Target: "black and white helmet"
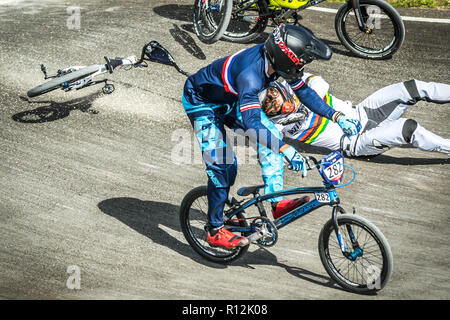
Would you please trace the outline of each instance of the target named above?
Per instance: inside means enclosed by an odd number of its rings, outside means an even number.
[[[264,49],[266,56],[275,72],[288,81],[298,80],[301,76],[304,65],[317,59],[328,60],[332,57],[332,50],[328,45],[305,29],[299,26],[280,24],[269,36],[264,45]]]
[[[277,90],[281,94],[283,101],[282,108],[281,106],[280,112],[286,114],[294,112],[298,109],[300,103],[298,99],[295,95],[293,91],[290,87],[286,82],[273,81],[269,84],[269,88],[266,89],[261,92],[258,96],[260,104],[264,110],[265,109],[267,93],[268,89],[273,88]]]
[[[283,103],[278,114],[272,115],[268,115],[272,121],[279,124],[286,125],[295,122],[303,121],[308,115],[308,111],[300,101],[286,81],[278,82],[280,81],[274,81],[270,83],[269,87],[261,92],[258,97],[263,110],[267,109],[266,108],[266,99],[269,88],[273,88],[277,90],[281,95],[283,99]]]

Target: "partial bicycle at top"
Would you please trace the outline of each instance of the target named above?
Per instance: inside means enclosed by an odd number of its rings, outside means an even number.
[[[222,39],[228,41],[240,43],[247,43],[256,39],[262,35],[270,20],[275,27],[281,23],[299,25],[299,11],[316,5],[326,0],[195,0],[193,19],[195,32],[200,40],[210,44]],[[401,17],[395,9],[385,1],[379,0],[347,0],[338,10],[335,17],[335,30],[340,41],[350,52],[358,57],[376,59],[385,59],[390,57],[401,47],[405,37],[405,28]]]

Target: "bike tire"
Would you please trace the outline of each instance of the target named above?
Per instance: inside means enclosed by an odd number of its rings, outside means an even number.
[[[374,28],[372,29],[373,33],[366,34],[358,28],[355,17],[350,17],[350,13],[354,10],[349,2],[340,7],[335,18],[335,28],[337,36],[341,42],[350,52],[359,57],[373,59],[386,59],[391,57],[395,52],[399,50],[403,43],[405,38],[405,29],[403,21],[401,17],[398,13],[391,5],[384,1],[378,0],[360,0],[361,10],[365,12],[370,11],[376,14],[371,19],[366,15],[364,19],[375,20]],[[378,35],[377,41],[380,41],[380,37],[386,34],[387,42],[380,47],[371,47],[358,43],[357,39],[372,41],[375,43],[374,39]],[[382,15],[386,15],[388,19],[382,18],[377,19],[378,10],[380,10]],[[384,23],[386,27],[381,27]],[[385,24],[387,20],[390,22]],[[347,19],[349,22],[347,25]]]
[[[245,14],[236,13],[236,10],[240,7],[237,3],[233,5],[233,10],[231,14],[231,19],[228,24],[227,28],[223,34],[222,39],[232,42],[237,43],[247,43],[252,41],[260,37],[262,33],[266,28],[269,20],[268,16],[262,16],[269,12],[266,0],[258,0],[249,12],[255,12],[252,14],[256,17],[253,20],[257,22],[251,27],[249,22],[242,20]],[[249,16],[247,13],[247,19]]]
[[[191,246],[198,254],[210,261],[223,264],[229,263],[239,258],[248,251],[249,245],[243,247],[239,247],[232,250],[227,250],[209,246],[206,240],[206,231],[204,230],[207,220],[207,211],[208,207],[207,202],[207,186],[200,186],[187,193],[181,204],[179,217],[182,231],[186,239]],[[246,220],[239,220],[239,225],[242,227],[248,227],[248,224]],[[238,219],[244,219],[242,213],[238,213],[236,217]],[[244,237],[248,234],[241,233]],[[228,201],[225,207],[229,206]]]
[[[31,89],[27,92],[27,96],[31,98],[41,95],[65,86],[62,85],[66,83],[71,83],[77,81],[94,73],[98,71],[102,66],[100,65],[92,65],[73,72],[69,73],[65,75],[51,80],[36,87]]]
[[[217,41],[221,38],[227,27],[231,17],[231,13],[233,5],[233,0],[217,0],[224,5],[221,6],[219,11],[210,9],[214,6],[209,1],[199,0],[195,0],[194,5],[193,19],[194,25],[194,30],[198,38],[204,43],[211,44]],[[218,12],[216,17],[214,12]]]
[[[337,240],[332,219],[327,222],[322,229],[319,236],[319,253],[321,261],[325,269],[332,279],[336,281],[340,286],[352,292],[362,294],[370,294],[380,290],[386,285],[391,275],[393,268],[393,259],[390,247],[385,237],[377,227],[365,218],[352,214],[341,214],[337,216],[337,221],[347,248],[352,248],[350,240],[346,229],[342,230],[341,226],[351,226],[360,246],[364,253],[354,261],[352,261],[343,256]],[[379,249],[381,261],[376,258],[375,254]],[[360,242],[369,238],[369,244]],[[351,277],[356,277],[356,279],[348,279]],[[363,235],[367,238],[362,239]],[[361,268],[357,267],[361,264]],[[379,275],[375,278],[375,274]],[[361,280],[357,279],[361,276]]]

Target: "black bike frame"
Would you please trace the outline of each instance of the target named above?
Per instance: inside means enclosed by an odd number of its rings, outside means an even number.
[[[248,200],[238,208],[226,214],[227,219],[232,219],[237,214],[243,211],[252,205],[256,205],[260,212],[261,216],[268,217],[262,205],[262,202],[274,198],[284,196],[300,194],[328,193],[330,200],[329,202],[319,202],[317,199],[311,200],[290,212],[273,221],[277,229],[279,229],[289,224],[311,212],[323,206],[328,205],[335,207],[340,203],[340,201],[334,186],[328,185],[322,187],[305,187],[288,189],[263,195],[256,195],[251,199]],[[250,231],[250,229],[241,227],[231,228],[230,231],[235,232]]]
[[[262,203],[267,200],[278,197],[301,194],[306,194],[327,193],[329,197],[329,201],[325,202],[320,202],[316,199],[311,200],[276,219],[273,222],[277,230],[282,228],[311,212],[323,206],[328,205],[332,207],[332,219],[335,232],[338,242],[344,255],[348,254],[342,239],[339,229],[337,218],[337,213],[345,213],[345,210],[339,206],[340,202],[336,189],[333,185],[327,182],[321,174],[324,185],[323,187],[311,187],[293,188],[284,190],[277,192],[259,195],[258,191],[255,190],[254,197],[241,204],[235,209],[225,213],[226,220],[231,219],[241,212],[252,205],[256,205],[262,217],[268,218]],[[229,229],[232,232],[256,232],[250,227],[240,227],[234,226]],[[350,237],[353,247],[357,247],[358,244],[350,227],[347,227],[347,231]],[[314,163],[318,171],[319,167],[317,160],[313,157],[309,157]]]

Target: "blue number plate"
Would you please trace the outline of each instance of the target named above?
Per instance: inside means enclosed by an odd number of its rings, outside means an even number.
[[[340,152],[336,151],[336,152],[331,153],[325,157],[321,161],[321,165],[319,169],[320,173],[326,181],[334,185],[339,184],[342,180],[344,172],[344,157]]]

